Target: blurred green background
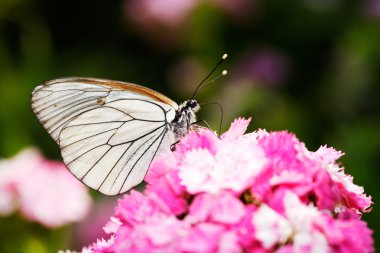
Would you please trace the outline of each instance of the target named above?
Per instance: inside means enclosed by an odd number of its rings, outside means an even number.
[[[379,183],[380,172],[376,169],[380,162],[380,116],[380,0],[345,1],[341,0],[292,0],[286,1],[242,0],[159,0],[89,1],[0,0],[0,157],[9,157],[28,146],[37,146],[50,158],[60,159],[58,147],[39,124],[30,108],[30,94],[34,87],[43,81],[60,77],[75,76],[98,77],[137,83],[154,89],[170,97],[178,103],[191,96],[196,86],[225,52],[230,56],[221,69],[228,69],[229,75],[200,91],[197,99],[202,102],[219,102],[223,106],[224,114],[222,129],[226,130],[232,119],[241,116],[254,118],[250,129],[282,130],[287,129],[296,134],[310,150],[315,150],[321,145],[326,144],[344,152],[345,156],[341,160],[348,173],[354,175],[354,182],[365,187],[366,193],[372,195],[376,204],[380,192]],[[215,129],[219,128],[220,111],[212,106],[204,106],[199,115]],[[380,231],[380,211],[375,204],[372,212],[363,216],[373,230]]]

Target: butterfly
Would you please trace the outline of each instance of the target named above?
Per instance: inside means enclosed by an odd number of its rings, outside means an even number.
[[[157,154],[169,151],[172,145],[176,143],[195,127],[196,119],[195,113],[200,109],[199,103],[193,98],[186,101],[179,105],[165,96],[151,89],[135,84],[95,78],[84,78],[72,77],[48,81],[36,87],[32,93],[31,106],[39,121],[60,147],[63,160],[69,171],[78,179],[88,186],[106,195],[117,195],[125,192],[142,182],[152,161]],[[204,80],[217,68],[215,68]]]

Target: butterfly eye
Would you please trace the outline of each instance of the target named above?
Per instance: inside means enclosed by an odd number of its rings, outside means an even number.
[[[195,100],[190,100],[187,102],[187,106],[191,108],[195,108],[198,104],[199,103]]]

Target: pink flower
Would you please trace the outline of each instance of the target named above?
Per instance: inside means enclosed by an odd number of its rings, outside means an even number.
[[[185,186],[188,192],[192,194],[206,192],[214,194],[224,190],[231,190],[236,193],[240,193],[246,189],[252,182],[255,176],[262,171],[267,161],[263,151],[254,138],[246,138],[242,135],[246,130],[249,121],[239,120],[233,123],[230,131],[223,135],[221,139],[215,139],[213,144],[209,145],[213,148],[206,147],[200,149],[198,145],[188,146],[183,158],[178,165],[181,184]],[[204,131],[202,131],[198,134],[202,136]],[[182,151],[181,146],[181,142],[178,145]],[[190,134],[189,136],[184,138],[191,138]],[[186,145],[189,142],[185,140]]]
[[[210,221],[218,223],[229,224],[237,224],[245,215],[245,208],[241,201],[235,197],[232,193],[228,192],[223,192],[217,195],[203,194],[197,195],[192,202],[189,211],[190,214],[187,218],[192,222],[206,221]],[[224,201],[219,201],[222,199]]]
[[[0,214],[5,215],[9,214],[16,210],[19,206],[18,189],[20,182],[22,182],[21,178],[25,177],[25,172],[28,173],[32,168],[36,166],[36,161],[37,151],[28,149],[22,152],[12,159],[6,160],[0,160],[0,192],[1,196],[0,205]]]
[[[16,191],[15,183],[13,179],[13,174],[11,170],[7,169],[8,162],[2,161],[0,163],[0,215],[2,216],[10,214],[15,210],[16,210],[18,206],[17,202]]]
[[[237,119],[236,119],[232,122],[230,127],[228,131],[221,136],[222,139],[231,140],[238,138],[243,136],[247,129],[250,122],[251,122],[251,118],[249,118],[246,120],[243,118],[239,118]]]
[[[365,222],[356,218],[346,219],[333,219],[330,215],[323,214],[322,219],[316,220],[316,227],[322,231],[325,235],[330,245],[335,248],[336,252],[374,252],[373,242],[374,242],[371,236],[373,232],[368,228]]]
[[[181,246],[181,252],[217,252],[219,244],[220,239],[223,235],[224,229],[222,225],[211,223],[200,223],[195,225],[188,231],[188,235],[185,237]]]
[[[190,133],[177,144],[175,151],[158,156],[152,164],[146,178],[148,186],[143,194],[133,190],[119,201],[115,214],[105,228],[110,237],[106,240],[102,239],[84,249],[92,252],[107,253],[130,252],[222,252],[231,253],[240,252],[263,253],[271,252],[290,253],[296,252],[367,253],[374,252],[372,232],[359,216],[371,206],[370,198],[365,195],[362,188],[355,185],[351,177],[345,174],[336,161],[343,153],[324,147],[315,152],[309,151],[295,135],[284,131],[267,133],[264,129],[250,134],[244,134],[250,120],[238,119],[231,124],[230,129],[219,138],[212,132],[204,129]]]
[[[145,177],[145,181],[148,182],[147,190],[152,198],[154,198],[159,202],[161,201],[163,206],[170,210],[173,214],[180,214],[187,209],[187,204],[184,198],[185,188],[180,184],[180,180],[178,176],[178,171],[176,168],[177,161],[176,157],[168,154],[162,154],[161,159],[157,159],[152,163],[151,168],[148,172],[147,176]]]
[[[255,233],[256,239],[260,241],[264,249],[268,249],[272,248],[275,244],[280,243],[285,243],[289,239],[292,232],[291,225],[286,218],[281,215],[266,205],[262,205],[255,213],[252,222],[255,228]]]
[[[197,4],[197,0],[167,0],[163,1],[157,0],[134,0],[126,2],[126,7],[127,15],[137,23],[141,25],[147,26],[151,26],[155,23],[160,23],[166,26],[176,26],[183,22],[193,7]]]
[[[123,197],[125,198],[120,200],[118,205],[116,208],[116,218],[121,222],[126,225],[133,226],[136,224],[144,223],[147,218],[159,214],[163,213],[163,210],[158,206],[156,202],[149,198],[147,198],[142,194],[134,190],[131,190],[130,194]]]
[[[367,211],[373,202],[372,201],[370,196],[366,196],[364,192],[364,188],[353,183],[353,177],[344,173],[344,168],[341,168],[334,164],[330,164],[327,166],[327,170],[332,180],[335,184],[338,189],[337,189],[342,197],[341,201],[345,203],[348,207],[355,209],[359,211]]]
[[[272,249],[275,245],[284,244],[289,241],[291,241],[294,252],[329,252],[329,246],[325,235],[313,226],[318,219],[321,219],[322,215],[315,206],[307,206],[300,202],[297,196],[290,192],[286,192],[283,201],[284,209],[284,213],[279,213],[265,205],[261,206],[252,219],[256,229],[256,238],[263,243],[262,244],[265,249]]]
[[[340,157],[344,155],[343,153],[332,148],[328,148],[327,146],[321,146],[317,151],[313,152],[310,153],[311,157],[321,162],[323,166],[327,166],[331,164],[334,164]]]
[[[125,2],[125,12],[126,16],[138,25],[146,29],[150,29],[154,27],[169,28],[180,28],[183,23],[188,19],[192,11],[198,6],[207,2],[200,0],[167,0],[163,1],[157,0],[130,0]],[[237,0],[233,1],[223,0],[214,0],[208,2],[221,9],[233,18],[238,21],[243,19],[249,17],[255,4],[250,0]]]
[[[347,220],[339,218],[335,219],[329,214],[320,210],[312,205],[306,205],[302,203],[294,193],[287,191],[283,199],[284,213],[279,213],[269,207],[262,205],[253,217],[253,221],[256,233],[256,237],[263,243],[263,247],[269,249],[277,244],[292,241],[292,250],[296,252],[330,252],[333,248],[333,252],[373,252],[373,241],[371,237],[372,231],[370,231],[364,222],[355,218]]]
[[[296,192],[298,196],[304,198],[313,193],[314,179],[314,173],[318,172],[318,164],[307,156],[308,153],[303,143],[300,142],[294,135],[284,131],[280,132],[267,133],[261,129],[257,135],[259,145],[264,151],[268,161],[265,168],[255,179],[251,188],[252,194],[259,200],[265,202],[271,201],[277,193],[273,189],[279,190],[286,189]]]
[[[380,18],[380,1],[378,0],[365,0],[364,2],[363,0],[363,5],[364,13],[368,16],[373,18],[377,20]]]
[[[17,207],[17,205],[15,199],[14,194],[6,185],[2,185],[4,186],[0,188],[0,197],[1,195],[0,202],[0,215],[2,216],[7,215],[13,212]],[[0,182],[0,186],[2,184],[4,184]],[[3,173],[0,173],[0,177],[1,175]]]
[[[66,224],[70,222],[76,222],[84,218],[87,214],[90,208],[91,200],[85,187],[69,173],[62,163],[47,160],[40,155],[37,151],[29,149],[24,151],[10,160],[2,161],[0,165],[0,173],[6,176],[1,178],[0,189],[7,189],[7,196],[11,198],[12,209],[19,208],[22,214],[29,220],[38,222],[47,227],[52,228],[58,227]]]
[[[240,80],[247,80],[253,82],[254,84],[265,85],[275,87],[280,86],[287,78],[289,74],[289,64],[288,60],[285,56],[280,53],[270,49],[264,49],[257,52],[247,52],[242,58],[238,64],[236,73],[234,78]]]
[[[233,1],[225,0],[214,0],[214,1],[216,5],[221,7],[221,9],[225,11],[229,16],[233,18],[234,21],[247,21],[247,18],[251,17],[253,13],[251,12],[256,12],[258,1],[252,0],[237,0]]]

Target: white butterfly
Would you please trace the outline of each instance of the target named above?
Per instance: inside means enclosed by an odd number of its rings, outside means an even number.
[[[127,191],[142,182],[153,159],[158,153],[170,150],[171,145],[175,143],[193,128],[193,124],[196,120],[195,114],[200,108],[196,100],[192,99],[185,102],[178,106],[175,102],[161,94],[145,87],[130,83],[92,78],[63,78],[45,82],[34,89],[31,102],[33,110],[39,120],[52,137],[60,146],[63,160],[70,172],[88,186],[106,195],[116,195]]]

